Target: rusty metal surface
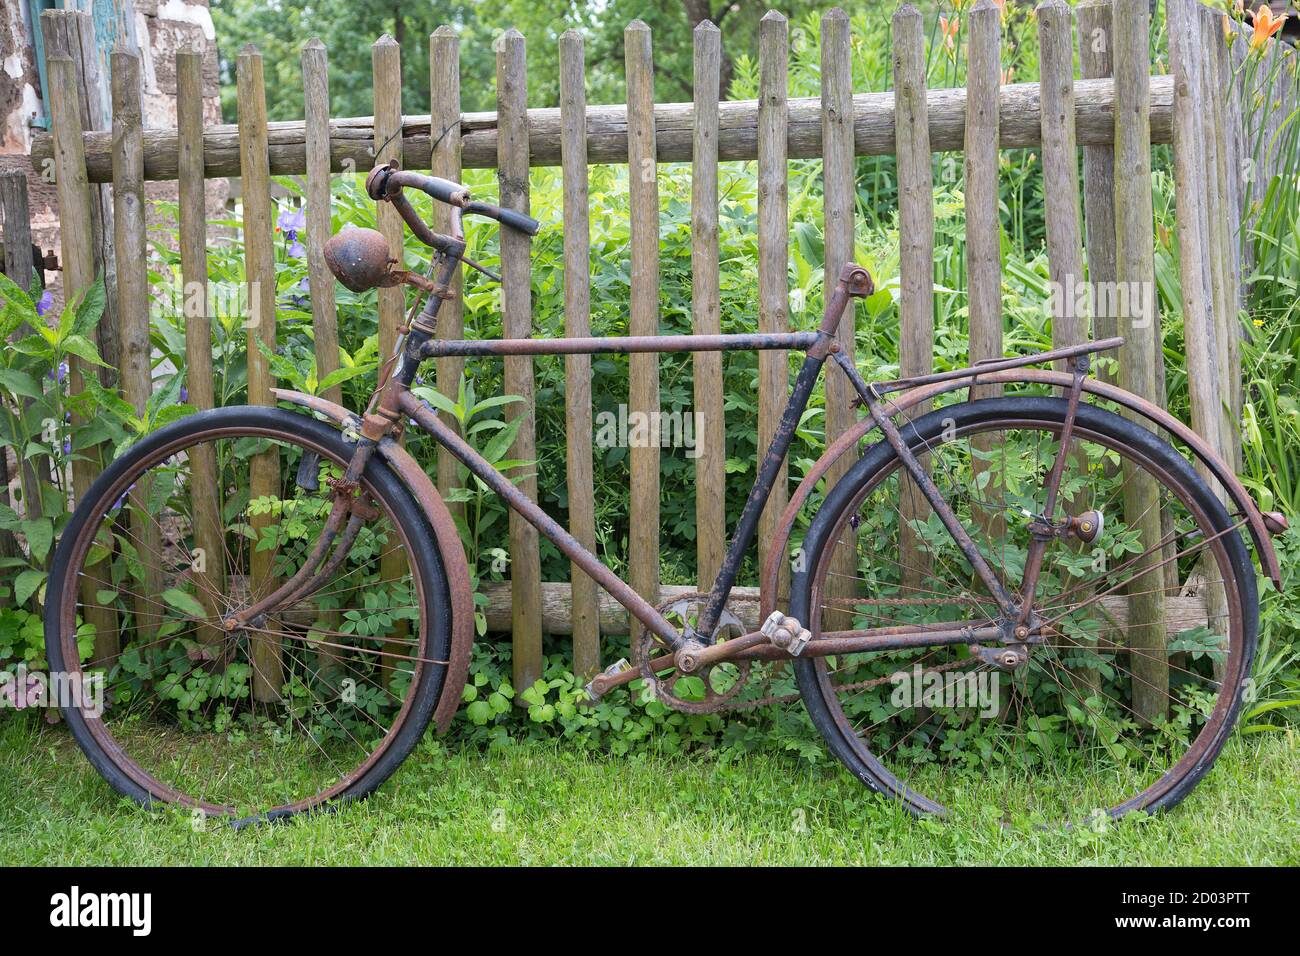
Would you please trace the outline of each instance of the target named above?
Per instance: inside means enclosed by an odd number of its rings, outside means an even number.
[[[394,260],[390,253],[388,242],[381,233],[373,229],[352,227],[343,229],[329,238],[324,245],[323,252],[327,266],[338,281],[351,291],[359,293],[385,285],[389,277],[390,267]]]
[[[818,333],[767,333],[753,334],[622,336],[542,339],[440,340],[432,340],[423,345],[422,358],[537,355],[665,353],[708,351],[810,350],[817,342]]]
[[[448,668],[442,692],[433,715],[433,721],[439,733],[445,733],[460,704],[463,688],[467,675],[474,637],[472,593],[466,556],[453,520],[434,484],[413,457],[397,442],[387,438],[378,443],[378,452],[393,468],[423,510],[435,534],[436,543],[444,565],[450,595],[452,632]],[[359,417],[341,406],[320,397],[289,390],[272,389],[276,399],[299,405],[333,419],[343,427],[357,428]]]
[[[1244,516],[1263,569],[1278,589],[1282,588],[1280,567],[1263,515],[1232,469],[1189,427],[1159,407],[1115,386],[1090,378],[1082,383],[1083,391],[1133,411],[1186,444],[1212,473]],[[780,567],[798,513],[835,461],[850,451],[877,426],[869,416],[843,434],[827,448],[794,491],[780,522],[760,579],[760,614],[766,618],[786,596],[776,594]],[[977,374],[981,384],[1041,384],[1069,390],[1074,378],[1068,373],[1041,369],[1017,368],[1003,371],[972,370],[968,376],[929,384],[905,391],[888,402],[888,411],[895,415],[949,392],[969,387]]]
[[[710,592],[710,598],[698,625],[707,641],[722,613],[738,574],[743,557],[756,537],[761,514],[767,502],[795,433],[828,355],[839,352],[835,334],[846,315],[851,316],[851,303],[854,298],[869,295],[874,288],[867,269],[852,263],[847,263],[824,307],[823,319],[805,358],[764,456],[722,564]]]
[[[401,410],[445,447],[474,474],[555,545],[651,631],[675,649],[682,643],[678,633],[657,610],[592,554],[512,483],[437,418],[436,413],[408,391],[402,391],[399,401]]]
[[[1125,341],[1123,337],[1114,337],[1023,356],[983,360],[968,369],[956,369],[948,372],[923,375],[872,384],[874,392],[879,395],[946,381],[969,378],[972,373],[984,374],[1032,365],[1046,364],[1121,347]]]

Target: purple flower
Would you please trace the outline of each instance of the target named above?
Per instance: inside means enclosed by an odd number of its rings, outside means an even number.
[[[287,252],[291,257],[300,258],[304,255],[305,249],[299,241],[299,235],[305,228],[305,215],[302,211],[293,209],[286,209],[281,211],[277,219],[277,227],[284,232],[286,240],[289,244]]]
[[[55,381],[61,385],[64,381],[68,370],[68,366],[66,362],[62,362],[56,369],[51,369],[48,376],[51,381]]]
[[[305,229],[305,214],[299,210],[288,208],[281,211],[277,219],[277,224],[282,231],[295,234]]]
[[[54,299],[52,293],[48,290],[44,290],[36,303],[36,309],[39,315],[43,317],[53,307]]]
[[[66,455],[70,453],[71,445],[70,438],[64,438],[63,445],[63,453]]]
[[[119,510],[124,506],[131,491],[135,488],[136,483],[133,482],[126,491],[124,491],[114,504],[110,510],[113,511]]]
[[[188,390],[186,386],[182,385],[179,392],[179,399],[181,403],[187,402],[188,398]]]

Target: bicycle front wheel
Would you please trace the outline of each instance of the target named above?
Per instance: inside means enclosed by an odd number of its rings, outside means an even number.
[[[106,469],[77,509],[60,542],[47,593],[46,645],[50,668],[84,691],[61,703],[64,716],[83,751],[113,788],[143,804],[174,803],[234,819],[277,817],[368,794],[392,773],[419,740],[442,690],[450,639],[449,587],[431,529],[410,493],[380,458],[372,459],[360,480],[358,522],[343,529],[323,583],[246,628],[227,629],[222,622],[272,593],[308,561],[332,506],[329,479],[341,477],[355,448],[336,429],[308,417],[276,408],[230,407],[192,415],[149,436]]]
[[[843,655],[796,662],[799,685],[810,714],[830,747],[863,782],[919,813],[986,812],[995,807],[1004,820],[1069,821],[1170,807],[1183,798],[1212,764],[1235,722],[1255,649],[1258,612],[1254,570],[1235,521],[1185,458],[1155,435],[1114,413],[1083,404],[1067,455],[1054,522],[1074,517],[1101,529],[1094,539],[1060,532],[1049,540],[1033,605],[1041,624],[1022,663],[1009,669],[965,643]],[[803,542],[807,569],[795,575],[791,611],[815,633],[888,627],[954,629],[995,625],[1000,611],[889,445],[873,445],[827,497]],[[1068,404],[1058,398],[1008,397],[966,402],[934,411],[902,429],[904,437],[1005,587],[1019,603],[1034,519],[1040,515]]]

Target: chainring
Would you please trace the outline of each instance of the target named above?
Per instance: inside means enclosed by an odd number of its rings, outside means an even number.
[[[751,662],[747,660],[718,662],[689,674],[681,673],[671,661],[657,671],[652,662],[655,655],[667,653],[669,649],[653,634],[645,629],[633,649],[639,671],[658,700],[678,711],[694,714],[710,713],[726,708],[746,686],[751,672]],[[660,614],[681,632],[698,638],[694,626],[707,594],[696,594],[679,598],[658,608]],[[743,623],[729,610],[724,609],[715,628],[706,643],[714,643],[745,634]],[[702,685],[702,697],[686,697],[678,692],[678,684],[683,681],[698,694]]]

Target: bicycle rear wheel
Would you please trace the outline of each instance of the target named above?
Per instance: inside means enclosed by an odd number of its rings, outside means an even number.
[[[175,803],[235,819],[274,818],[369,794],[392,773],[419,740],[442,690],[450,639],[449,588],[431,529],[408,490],[378,456],[367,465],[358,490],[367,517],[339,535],[340,560],[320,588],[244,629],[224,630],[221,621],[273,592],[307,562],[330,510],[332,492],[326,481],[341,476],[355,448],[333,427],[284,409],[235,406],[192,415],[149,436],[106,469],[79,506],[60,541],[47,592],[46,645],[51,671],[68,675],[68,684],[102,690],[64,703],[62,711],[81,748],[112,787],[142,804]]]
[[[985,812],[993,806],[1007,819],[1079,821],[1095,814],[1164,809],[1179,802],[1211,766],[1232,728],[1255,651],[1258,611],[1254,570],[1234,520],[1187,460],[1154,434],[1111,412],[1083,404],[1066,462],[1056,520],[1097,510],[1105,518],[1095,541],[1060,534],[1049,543],[1034,605],[1044,626],[1023,664],[1007,671],[962,644],[843,655],[796,662],[801,695],[828,745],[862,781],[918,813]],[[1000,613],[890,447],[883,441],[872,447],[827,497],[803,544],[808,567],[793,580],[792,613],[815,631],[927,625],[996,625]],[[931,413],[903,429],[903,435],[1002,582],[1017,599],[1032,535],[1030,518],[1044,510],[1044,481],[1055,459],[1067,404],[1057,398],[1011,397],[961,403]]]

